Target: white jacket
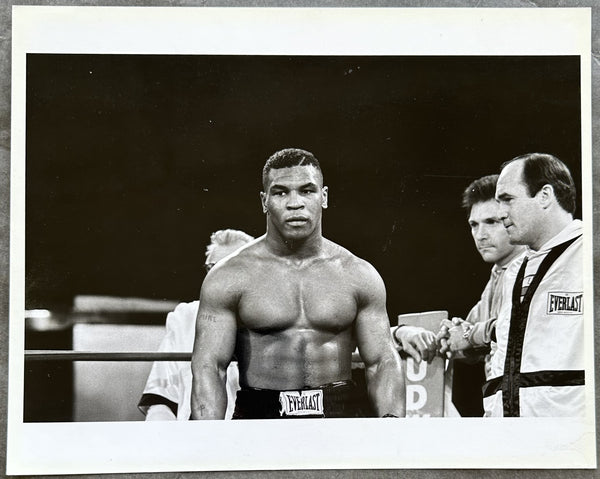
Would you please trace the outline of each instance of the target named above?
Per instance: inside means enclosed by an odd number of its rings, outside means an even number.
[[[577,238],[554,262],[546,272],[531,298],[524,333],[521,340],[514,333],[509,341],[514,284],[524,259],[515,260],[506,272],[502,286],[504,298],[496,325],[496,336],[498,348],[492,359],[491,374],[492,380],[485,384],[489,391],[484,391],[484,396],[500,387],[496,392],[484,398],[485,416],[583,416],[585,411],[583,378],[584,364],[583,281],[582,221],[575,220],[538,251],[528,250],[524,284],[531,279],[553,247],[558,246],[571,239]],[[520,322],[513,318],[512,323],[516,325]],[[512,370],[509,365],[512,357],[513,363]],[[508,412],[510,407],[514,408],[512,413]],[[512,388],[512,395],[507,393]]]

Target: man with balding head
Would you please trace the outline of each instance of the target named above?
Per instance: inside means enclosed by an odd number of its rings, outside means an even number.
[[[527,249],[524,259],[518,259],[512,263],[507,271],[502,285],[504,298],[496,324],[496,336],[498,348],[492,359],[491,378],[484,387],[484,406],[487,416],[583,416],[585,411],[584,356],[582,222],[574,218],[576,193],[573,180],[567,166],[557,158],[548,154],[533,153],[518,157],[504,164],[496,187],[496,198],[500,206],[500,216],[512,244],[526,245]]]

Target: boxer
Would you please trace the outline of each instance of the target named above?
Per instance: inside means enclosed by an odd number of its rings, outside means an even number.
[[[216,265],[208,274],[201,289],[192,362],[193,381],[192,396],[192,419],[219,419],[224,417],[226,405],[225,379],[227,368],[235,353],[239,364],[241,390],[237,396],[234,418],[258,418],[355,417],[363,415],[356,405],[351,377],[351,356],[356,345],[365,364],[368,393],[377,416],[400,417],[405,415],[405,390],[400,361],[391,337],[386,309],[386,293],[382,279],[373,266],[322,235],[322,210],[327,207],[328,193],[319,162],[311,152],[298,149],[286,149],[277,152],[268,159],[263,169],[263,190],[260,195],[263,211],[266,215],[266,233]]]

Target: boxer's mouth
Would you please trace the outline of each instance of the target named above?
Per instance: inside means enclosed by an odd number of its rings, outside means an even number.
[[[286,223],[293,225],[302,225],[308,222],[308,218],[301,216],[296,216],[286,219]]]

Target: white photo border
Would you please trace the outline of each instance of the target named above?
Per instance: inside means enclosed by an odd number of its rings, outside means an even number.
[[[453,468],[596,468],[594,403],[592,251],[591,38],[591,10],[587,8],[540,9],[306,8],[68,7],[14,7],[13,12],[10,272],[9,379],[7,474],[63,474],[221,470]],[[576,55],[581,57],[582,177],[583,217],[588,221],[585,232],[586,357],[587,417],[560,419],[537,418],[499,419],[458,418],[386,420],[378,419],[270,421],[229,421],[153,423],[23,423],[24,328],[23,317],[25,274],[25,82],[27,53],[327,55]]]

